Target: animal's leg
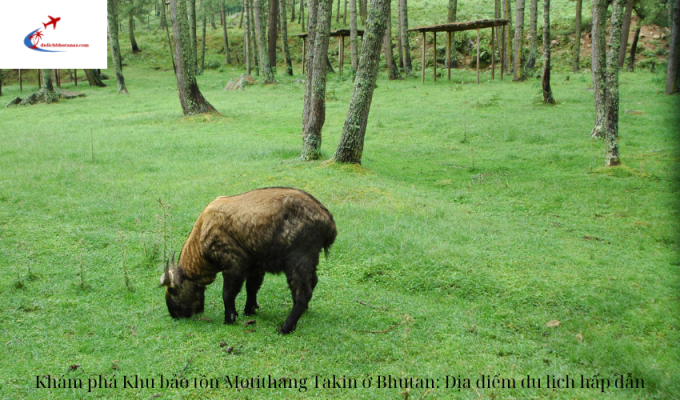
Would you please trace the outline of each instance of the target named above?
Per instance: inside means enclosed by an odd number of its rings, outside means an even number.
[[[288,282],[293,298],[293,307],[289,315],[280,330],[280,333],[285,334],[289,333],[295,330],[298,321],[300,317],[308,307],[308,304],[312,297],[313,289],[318,281],[316,274],[316,267],[318,263],[318,253],[315,257],[301,257],[293,264],[286,268],[286,273]]]
[[[224,282],[223,289],[223,299],[225,310],[225,324],[229,324],[233,323],[238,315],[235,306],[235,300],[242,287],[244,279],[240,277],[227,274],[223,272],[223,278]]]
[[[254,315],[259,306],[257,302],[257,293],[261,286],[264,278],[264,270],[260,273],[253,274],[248,277],[246,281],[246,288],[247,298],[244,310],[244,315],[248,316],[250,315]]]

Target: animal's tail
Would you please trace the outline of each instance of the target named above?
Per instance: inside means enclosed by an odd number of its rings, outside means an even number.
[[[328,258],[329,256],[329,250],[332,245],[334,242],[337,235],[337,230],[331,216],[331,223],[329,226],[329,230],[326,236],[326,238],[323,245],[325,257]]]

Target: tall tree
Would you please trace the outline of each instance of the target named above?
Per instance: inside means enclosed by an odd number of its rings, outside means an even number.
[[[337,5],[336,20],[336,24],[340,23],[339,22],[340,14],[341,0],[338,0]]]
[[[276,47],[278,28],[279,6],[279,0],[269,0],[269,18],[268,41],[268,59],[270,67],[272,71],[276,71],[277,57],[276,59],[277,51]],[[286,0],[280,0],[283,2]]]
[[[382,35],[386,29],[386,20],[388,15],[388,5],[390,0],[370,0],[371,4],[362,43],[361,55],[355,80],[353,92],[341,137],[337,148],[332,159],[340,163],[361,163],[367,122],[377,77],[382,41]]]
[[[255,70],[256,68],[256,75],[260,76],[261,65],[261,61],[259,57],[256,30],[254,7],[254,0],[249,0],[249,13],[250,21],[249,25],[250,29],[250,37],[251,53]]]
[[[457,0],[449,0],[448,9],[447,19],[447,23],[453,23],[457,21]],[[450,38],[453,44],[449,43],[449,47],[451,50],[449,54],[450,58],[446,60],[447,66],[455,66],[456,55],[455,44],[455,32],[451,32]],[[436,56],[434,61],[436,64]]]
[[[290,22],[293,23],[294,23],[296,18],[295,17],[295,9],[296,3],[295,5],[295,0],[292,0],[291,13],[291,18]],[[305,0],[301,0],[299,1],[303,1]]]
[[[494,0],[494,18],[497,19],[501,19],[502,14],[501,7],[501,1],[499,0]],[[498,29],[498,28],[499,27],[495,28],[496,40],[497,45],[496,46],[499,55],[500,55],[502,51],[501,46],[501,41],[502,29]]]
[[[192,53],[193,46],[189,32],[186,4],[184,0],[170,0],[173,35],[175,46],[176,76],[179,97],[184,115],[191,115],[205,113],[216,112],[215,108],[205,99],[199,89],[196,79],[196,67]]]
[[[593,0],[592,13],[592,45],[591,49],[593,82],[595,113],[595,121],[593,129],[591,132],[591,138],[599,138],[604,135],[606,94],[605,87],[606,55],[606,22],[607,0]]]
[[[344,8],[343,25],[346,26],[347,26],[347,13],[348,1],[346,0],[344,0]]]
[[[253,4],[255,24],[260,70],[264,79],[264,83],[267,84],[275,83],[273,73],[269,62],[267,46],[267,42],[265,39],[265,29],[263,17],[262,0],[253,0]]]
[[[512,34],[512,23],[511,4],[511,0],[503,0],[504,15],[504,19],[509,20],[506,28],[505,47],[504,52],[505,56],[505,60],[504,64],[506,68],[506,72],[509,72],[511,69],[511,62],[512,44],[511,40]]]
[[[129,38],[130,38],[131,46],[132,53],[135,54],[141,51],[137,44],[136,39],[134,33],[134,26],[135,28],[134,19],[134,14],[131,12],[128,16]]]
[[[207,13],[206,4],[205,1],[202,4],[203,8],[202,31],[202,40],[201,51],[200,68],[197,75],[201,75],[203,73],[205,65],[205,57],[206,39],[206,35]]]
[[[220,3],[221,8],[221,12],[222,26],[224,42],[225,50],[225,60],[226,64],[230,64],[229,46],[226,22],[226,17],[224,5],[224,0]],[[245,39],[245,31],[244,33],[244,41]],[[245,44],[244,47],[245,49]]]
[[[303,143],[301,155],[301,159],[306,161],[319,159],[321,155],[322,129],[325,122],[325,103],[327,58],[330,34],[333,0],[318,0],[316,13],[314,46],[312,63],[308,64],[309,68],[306,74],[311,75],[311,86],[308,91],[310,95],[308,114],[302,116],[307,119],[303,121]],[[312,14],[312,0],[308,11]],[[312,26],[311,18],[308,26]]]
[[[543,62],[542,85],[543,96],[545,104],[555,104],[555,101],[553,97],[550,82],[550,73],[551,69],[550,60],[551,55],[550,40],[550,0],[544,0],[544,9],[543,14],[544,18],[543,33]]]
[[[573,52],[573,62],[572,69],[575,73],[579,71],[580,57],[581,26],[582,0],[576,0],[575,30],[575,40]]]
[[[47,105],[53,102],[58,102],[60,95],[54,90],[51,72],[49,69],[41,69],[42,77],[42,82],[43,84],[41,89],[44,100]],[[40,92],[37,93],[40,94]]]
[[[517,0],[516,5],[516,24],[514,42],[514,59],[513,68],[514,72],[513,81],[522,81],[526,78],[521,63],[524,34],[524,0]]]
[[[306,58],[307,71],[305,77],[305,89],[303,113],[302,123],[303,141],[303,156],[304,154],[304,135],[307,130],[307,123],[311,109],[313,74],[310,70],[314,64],[315,48],[314,44],[315,44],[317,24],[318,0],[309,0],[308,9],[308,19],[307,54],[302,55]]]
[[[525,66],[527,70],[534,68],[538,50],[537,45],[537,0],[530,0],[530,11],[529,34],[529,54]],[[582,0],[577,0],[575,1],[579,2]]]
[[[168,27],[166,14],[165,5],[165,0],[160,0],[160,20],[159,29],[165,29]]]
[[[351,64],[353,71],[357,72],[356,71],[358,67],[358,49],[357,16],[357,0],[350,0],[350,48]]]
[[[244,28],[244,41],[243,45],[244,51],[244,59],[246,67],[246,73],[251,76],[251,58],[252,58],[250,49],[251,47],[250,40],[251,42],[249,22],[250,20],[249,16],[249,12],[248,1],[244,0],[244,6],[242,12],[244,16],[245,23]]]
[[[618,149],[618,126],[619,104],[619,64],[618,66],[624,7],[623,0],[613,0],[610,32],[609,49],[607,55],[606,78],[605,133],[605,141],[606,151],[605,166],[615,166],[620,164],[620,159]]]
[[[118,90],[119,94],[128,94],[125,84],[123,75],[121,57],[118,35],[118,26],[115,0],[107,0],[107,12],[108,32],[112,59],[114,66],[117,80]]]
[[[634,72],[634,67],[635,59],[639,37],[640,35],[641,27],[638,23],[634,36],[634,39],[631,48],[629,59],[629,63],[627,69],[630,72]]]
[[[389,1],[388,4],[386,30],[384,37],[384,47],[385,61],[388,68],[388,74],[389,80],[401,79],[399,71],[394,59],[392,42],[391,27],[391,9],[390,5],[391,1]]]
[[[680,64],[680,0],[674,0],[671,35],[671,39],[668,60],[667,80],[665,94],[671,94],[679,90],[678,79],[678,71]]]
[[[280,24],[282,47],[284,58],[284,62],[286,66],[286,75],[293,76],[292,62],[291,60],[287,34],[287,27],[286,4],[286,0],[281,0],[280,5],[280,18],[281,16]]]
[[[622,30],[620,43],[619,56],[618,64],[619,68],[623,67],[625,60],[626,51],[627,47],[630,28],[631,21],[633,0],[626,0],[624,13],[623,18]]]
[[[197,28],[196,19],[196,0],[188,0],[189,6],[189,15],[188,13],[189,21],[189,26],[190,30],[189,35],[191,43],[191,47],[192,51],[191,55],[194,65],[194,73],[198,68],[198,55],[197,36],[196,32]]]
[[[91,87],[106,87],[107,85],[103,83],[99,70],[95,69],[84,69],[88,82]]]

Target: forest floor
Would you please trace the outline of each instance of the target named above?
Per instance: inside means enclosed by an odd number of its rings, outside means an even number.
[[[477,86],[473,72],[455,69],[453,79],[389,81],[381,71],[369,119],[362,167],[327,163],[338,142],[352,90],[351,77],[330,76],[322,162],[298,162],[304,86],[300,76],[277,75],[278,85],[248,87],[243,91],[222,91],[226,81],[243,73],[234,67],[207,71],[198,78],[201,91],[222,115],[182,117],[174,75],[148,59],[124,70],[130,96],[118,95],[112,79],[106,88],[77,87],[86,97],[45,105],[0,109],[0,354],[0,394],[7,399],[86,398],[330,398],[557,398],[564,399],[677,398],[680,391],[678,268],[678,97],[663,96],[663,74],[621,73],[620,150],[623,166],[604,169],[604,142],[589,139],[594,117],[590,73],[552,75],[556,106],[541,105],[539,83],[491,82],[487,71]],[[202,208],[216,197],[268,186],[294,186],[310,192],[333,212],[339,233],[330,255],[319,264],[319,286],[295,333],[284,337],[276,333],[292,306],[284,276],[267,276],[259,296],[261,307],[251,326],[242,315],[233,326],[224,326],[220,279],[207,289],[205,313],[184,321],[170,319],[158,281],[166,258],[182,245]],[[269,377],[294,389],[234,389],[236,378],[242,387],[244,378]],[[160,388],[162,377],[188,378],[186,389]],[[390,387],[388,378],[414,378],[409,389]],[[552,389],[545,386],[568,376],[577,388]],[[155,385],[147,389],[123,387],[135,376]],[[56,385],[82,383],[83,389],[45,389],[51,377]],[[6,99],[21,95],[17,84],[3,88]],[[116,383],[116,388],[87,388],[104,380]],[[520,388],[528,375],[541,387]],[[200,389],[202,378],[214,379],[212,389]],[[616,378],[639,388],[616,389]]]

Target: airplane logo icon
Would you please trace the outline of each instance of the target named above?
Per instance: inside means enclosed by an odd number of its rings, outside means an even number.
[[[53,25],[53,29],[56,29],[56,25],[58,21],[60,21],[61,18],[59,17],[55,18],[51,16],[48,15],[48,16],[50,20],[48,23],[43,23],[45,30],[49,25]]]

